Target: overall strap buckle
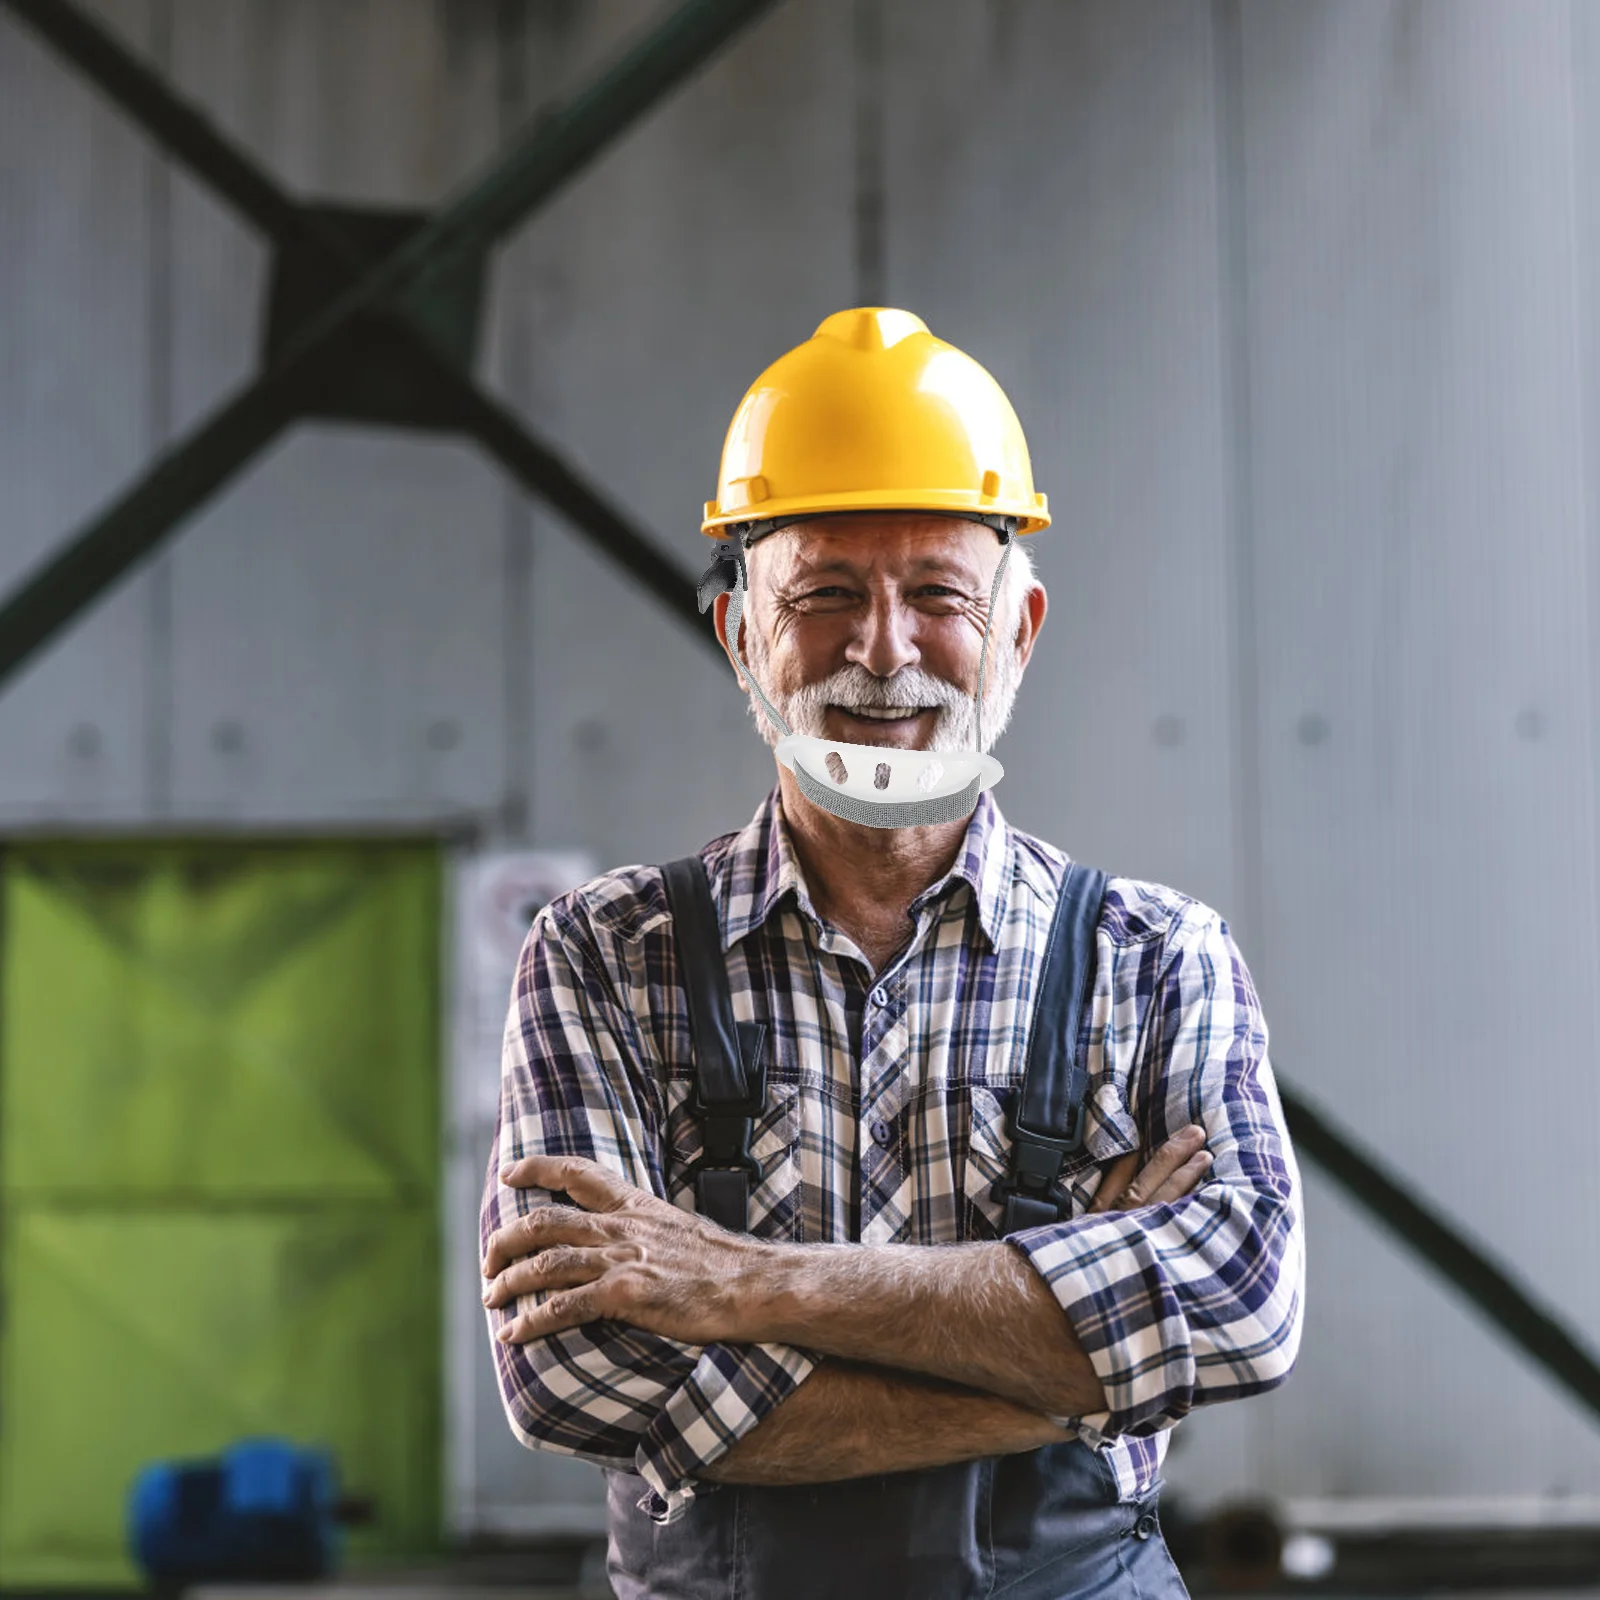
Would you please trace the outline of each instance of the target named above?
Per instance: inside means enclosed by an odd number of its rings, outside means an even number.
[[[698,1081],[687,1106],[702,1129],[702,1154],[687,1172],[695,1184],[696,1210],[733,1231],[746,1231],[749,1193],[760,1177],[760,1168],[750,1150],[755,1118],[764,1106],[766,1086],[765,1023],[735,1024],[743,1075],[751,1092],[737,1099],[707,1102]]]
[[[992,1187],[992,1198],[1005,1203],[1004,1235],[1066,1219],[1071,1203],[1058,1187],[1064,1160],[1083,1147],[1089,1075],[1084,1060],[1095,974],[1095,939],[1107,882],[1105,873],[1072,862],[1067,870],[1049,930],[1024,1077],[1009,1118],[1012,1147],[1008,1175]]]
[[[687,1106],[702,1128],[702,1153],[690,1169],[697,1211],[730,1231],[747,1231],[749,1196],[761,1173],[751,1151],[754,1119],[762,1112],[766,1097],[766,1025],[758,1022],[735,1023],[722,949],[720,925],[702,860],[696,855],[668,863],[661,869],[673,918],[680,971],[688,1002],[696,1078]]]
[[[1081,1148],[1086,1120],[1086,1108],[1080,1103],[1073,1108],[1070,1126],[1064,1138],[1052,1138],[1018,1126],[1013,1119],[1011,1130],[1012,1148],[1009,1177],[995,1186],[994,1198],[1004,1200],[1006,1208],[1003,1232],[1007,1236],[1021,1229],[1045,1225],[1064,1219],[1071,1205],[1056,1188],[1065,1158]]]

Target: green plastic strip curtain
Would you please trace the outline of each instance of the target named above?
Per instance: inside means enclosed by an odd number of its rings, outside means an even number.
[[[401,1557],[437,1547],[440,1494],[438,1185],[440,1164],[439,857],[429,843],[73,842],[11,845],[0,857],[0,1588],[131,1584],[125,1527],[127,1489],[149,1461],[212,1455],[238,1438],[271,1434],[332,1449],[348,1490],[374,1499],[376,1522],[349,1542],[353,1558]]]

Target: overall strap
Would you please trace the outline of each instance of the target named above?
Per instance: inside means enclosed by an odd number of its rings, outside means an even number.
[[[662,869],[674,926],[681,981],[687,995],[696,1081],[687,1109],[701,1123],[703,1153],[692,1169],[696,1210],[728,1230],[744,1232],[748,1225],[748,1198],[759,1171],[750,1151],[753,1118],[763,1109],[766,1085],[765,1024],[735,1022],[722,948],[720,924],[701,857],[694,855],[667,863]]]
[[[1065,1156],[1082,1147],[1089,1071],[1077,1054],[1084,1016],[1092,996],[1095,974],[1095,936],[1106,886],[1106,873],[1075,863],[1069,864],[1049,931],[1024,1078],[1011,1113],[1012,1150],[1009,1177],[996,1186],[996,1198],[1006,1200],[1003,1234],[1062,1220],[1071,1205],[1055,1188]]]

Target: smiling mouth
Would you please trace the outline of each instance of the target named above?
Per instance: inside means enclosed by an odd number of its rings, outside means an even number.
[[[914,723],[924,715],[938,708],[928,707],[853,708],[832,704],[829,708],[860,724],[877,727],[907,726]]]

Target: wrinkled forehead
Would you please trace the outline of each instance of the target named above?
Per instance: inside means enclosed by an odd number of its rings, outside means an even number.
[[[831,514],[794,524],[760,539],[749,551],[753,583],[758,573],[778,583],[830,573],[866,581],[900,581],[940,573],[974,583],[984,583],[992,574],[1001,554],[1001,542],[993,530],[975,522],[920,512]]]

